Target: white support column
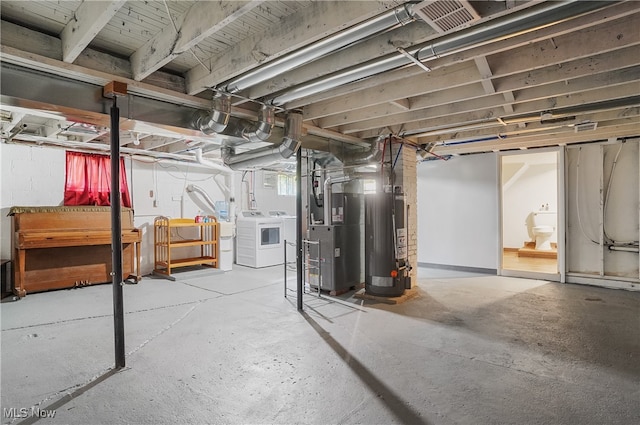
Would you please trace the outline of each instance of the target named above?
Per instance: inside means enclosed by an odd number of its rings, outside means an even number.
[[[567,184],[568,180],[566,168],[567,151],[566,146],[562,146],[558,152],[558,166],[557,170],[558,182],[557,188],[558,192],[558,198],[557,202],[558,208],[558,229],[557,233],[558,237],[557,244],[557,265],[561,283],[566,283],[566,260],[567,256],[566,251],[567,230],[568,202],[566,194],[567,192]]]

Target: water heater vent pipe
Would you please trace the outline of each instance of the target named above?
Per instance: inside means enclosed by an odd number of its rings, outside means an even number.
[[[323,208],[324,216],[324,225],[330,225],[332,216],[331,214],[332,206],[332,189],[331,187],[333,184],[347,182],[356,178],[349,176],[344,176],[335,178],[329,177],[324,181],[324,195],[323,202],[324,210]]]

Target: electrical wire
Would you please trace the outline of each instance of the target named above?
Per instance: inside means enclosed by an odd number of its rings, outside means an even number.
[[[402,151],[404,144],[402,144],[401,142],[400,147],[394,161],[392,166],[392,170],[396,169],[395,168],[395,166],[399,158],[400,154]]]
[[[638,243],[635,241],[628,241],[624,242],[618,241],[613,240],[608,234],[606,230],[606,216],[607,208],[609,204],[609,198],[611,190],[612,182],[614,177],[615,171],[619,156],[621,152],[623,146],[626,141],[626,139],[621,142],[613,162],[606,191],[604,203],[603,218],[603,228],[605,239],[613,245],[618,246],[632,245]]]

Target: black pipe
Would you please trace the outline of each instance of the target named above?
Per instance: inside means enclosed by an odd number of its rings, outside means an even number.
[[[296,241],[297,265],[296,263],[297,271],[297,307],[298,311],[303,311],[303,306],[302,257],[303,248],[302,243],[302,180],[301,176],[302,172],[302,149],[301,147],[297,149],[296,156],[296,175],[297,179],[296,186],[297,191],[296,208],[296,220],[297,232]]]
[[[114,94],[113,101],[113,105],[110,112],[111,124],[110,152],[111,174],[111,189],[110,193],[111,213],[112,245],[112,275],[113,297],[114,325],[115,363],[115,368],[123,368],[125,363],[124,323],[123,304],[123,297],[122,244],[121,221],[120,188],[120,167],[119,112],[116,96]]]

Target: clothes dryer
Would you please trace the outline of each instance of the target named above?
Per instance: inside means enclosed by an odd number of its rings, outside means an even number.
[[[275,217],[270,217],[266,216],[260,211],[242,211],[237,219],[236,228],[236,264],[257,268],[283,264],[284,259],[283,246],[283,224],[282,219]]]

